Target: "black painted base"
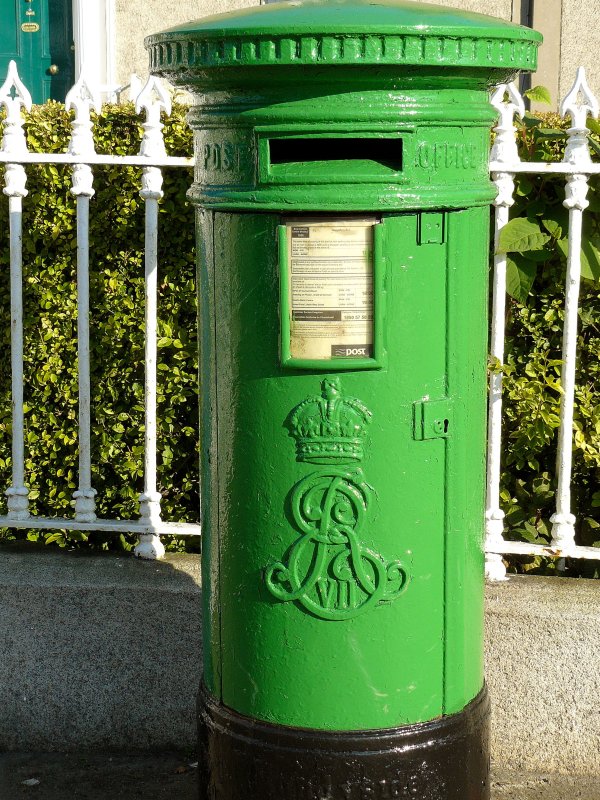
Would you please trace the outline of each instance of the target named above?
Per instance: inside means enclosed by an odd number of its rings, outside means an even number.
[[[199,699],[200,769],[200,799],[206,800],[489,800],[489,702],[485,688],[461,713],[426,722],[394,729],[348,732],[332,732],[276,726],[238,715],[202,691]]]

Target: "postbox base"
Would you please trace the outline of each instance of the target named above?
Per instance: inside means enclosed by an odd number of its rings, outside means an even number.
[[[391,729],[347,732],[311,730],[274,725],[244,717],[216,702],[205,690],[201,690],[199,702],[199,772],[201,800],[465,800],[489,800],[489,701],[486,688],[460,713],[428,722]]]

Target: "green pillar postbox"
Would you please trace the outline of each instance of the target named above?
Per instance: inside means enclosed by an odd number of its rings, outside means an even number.
[[[201,347],[204,646],[204,674],[199,711],[202,797],[214,800],[478,800],[489,797],[488,705],[483,676],[483,534],[486,330],[489,208],[494,193],[488,174],[489,131],[495,117],[488,100],[489,87],[535,67],[539,34],[493,18],[400,0],[296,0],[207,18],[148,38],[152,71],[196,95],[189,119],[195,133],[196,173],[190,196],[197,207]]]

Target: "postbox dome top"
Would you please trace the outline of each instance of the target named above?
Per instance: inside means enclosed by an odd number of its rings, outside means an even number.
[[[148,37],[145,43],[151,54],[151,70],[167,75],[171,70],[233,66],[244,67],[249,66],[356,64],[474,67],[532,71],[537,67],[537,49],[542,40],[541,35],[531,29],[488,16],[410,0],[287,0],[279,2],[206,17]]]

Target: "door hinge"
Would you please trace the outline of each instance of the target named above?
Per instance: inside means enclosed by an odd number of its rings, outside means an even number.
[[[434,400],[424,399],[413,404],[414,436],[415,440],[424,440],[440,438],[448,438],[452,433],[452,408],[450,399],[445,399]]]

